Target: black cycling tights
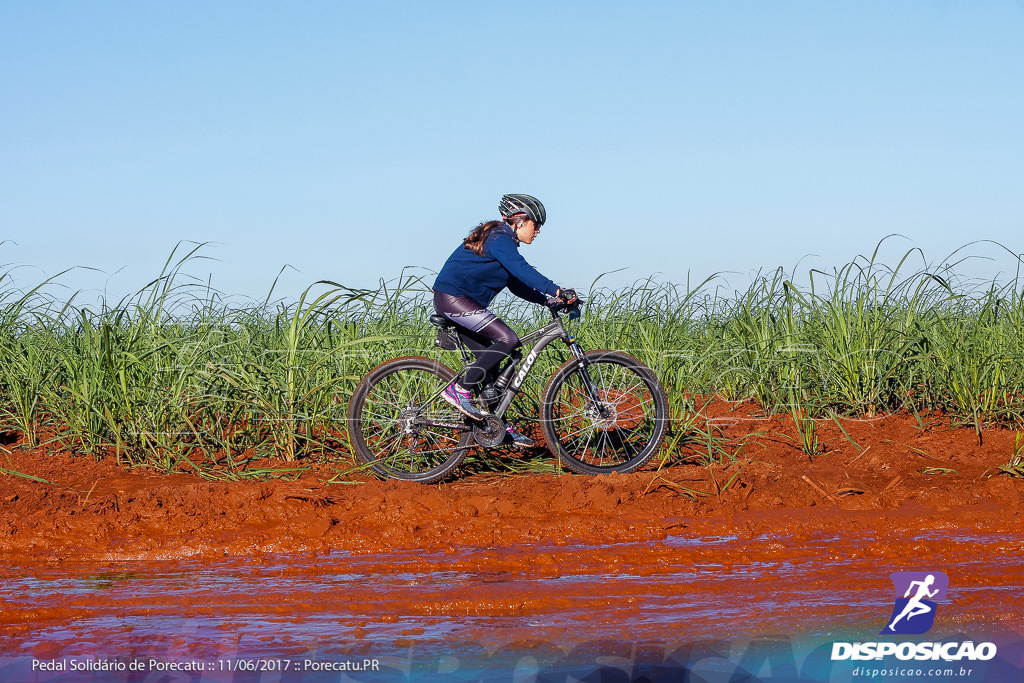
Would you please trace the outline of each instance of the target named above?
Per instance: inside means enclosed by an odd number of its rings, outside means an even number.
[[[470,298],[450,295],[434,291],[434,306],[437,312],[464,329],[460,330],[467,347],[475,354],[476,361],[468,367],[461,383],[467,388],[473,388],[488,379],[494,380],[492,374],[498,365],[519,343],[519,338],[515,332],[495,315]]]

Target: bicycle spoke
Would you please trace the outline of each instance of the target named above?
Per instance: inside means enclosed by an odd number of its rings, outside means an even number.
[[[397,359],[382,367],[379,373],[371,376],[360,385],[350,413],[350,428],[361,437],[354,440],[357,452],[382,475],[428,482],[441,478],[461,460],[471,437],[468,432],[450,425],[463,423],[463,417],[450,406],[436,399],[450,380],[451,370],[444,369],[426,358]],[[443,427],[432,422],[447,423]]]
[[[608,360],[608,355],[616,352],[601,352],[584,369],[569,367],[559,383],[552,387],[552,394],[546,397],[547,423],[553,440],[559,443],[561,455],[574,470],[573,463],[578,463],[582,471],[592,472],[625,468],[632,469],[647,460],[659,446],[664,430],[664,397],[656,383],[652,385],[636,368],[644,366],[624,354]],[[589,377],[589,383],[583,376],[584,371]]]

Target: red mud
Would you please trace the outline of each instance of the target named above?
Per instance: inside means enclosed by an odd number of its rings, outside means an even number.
[[[227,638],[235,652],[261,649],[284,655],[368,637],[398,645],[412,638],[453,638],[486,642],[528,637],[621,636],[626,623],[633,638],[669,639],[722,636],[723,622],[742,623],[758,633],[803,630],[823,632],[837,616],[859,611],[863,620],[882,620],[893,602],[888,573],[898,570],[946,571],[957,607],[942,614],[946,631],[979,623],[1024,632],[1024,573],[1018,560],[1023,549],[1024,479],[997,473],[1013,457],[1014,431],[987,428],[980,443],[976,431],[900,416],[858,421],[818,422],[823,452],[810,457],[799,450],[789,417],[760,418],[755,405],[714,403],[704,412],[732,463],[677,465],[628,475],[472,475],[431,486],[378,480],[328,484],[338,469],[314,465],[295,480],[209,482],[190,475],[119,469],[111,460],[9,447],[0,468],[53,482],[0,474],[0,624],[9,636],[0,652],[33,652],[36,657],[117,642],[130,650],[140,636],[192,654],[223,654]],[[142,628],[138,620],[165,617],[189,631],[186,636]],[[682,448],[697,463],[707,448],[698,441]],[[273,639],[254,625],[254,614],[273,627]],[[80,619],[91,626],[81,633],[69,625]],[[250,468],[292,464],[262,460]],[[203,618],[221,625],[203,629]]]

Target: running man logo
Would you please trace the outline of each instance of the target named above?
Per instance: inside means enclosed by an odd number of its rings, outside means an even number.
[[[932,628],[936,614],[937,602],[945,600],[949,582],[947,575],[941,572],[894,572],[890,576],[894,584],[895,592],[895,605],[887,626],[879,633],[884,634],[923,634]]]

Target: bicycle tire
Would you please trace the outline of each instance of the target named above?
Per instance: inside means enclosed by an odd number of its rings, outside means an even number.
[[[348,419],[350,439],[358,455],[374,472],[383,477],[423,483],[433,483],[449,475],[461,462],[470,450],[473,435],[468,431],[411,424],[416,416],[427,416],[441,422],[464,423],[464,416],[437,395],[445,385],[455,377],[455,373],[445,365],[430,358],[412,356],[393,359],[376,366],[358,385],[349,404]],[[433,398],[429,406],[423,403]]]
[[[579,360],[573,359],[560,366],[552,376],[543,394],[541,412],[543,433],[549,448],[569,470],[580,474],[627,473],[639,469],[658,452],[668,428],[668,403],[662,386],[652,371],[637,359],[623,351],[587,351],[587,372],[600,398],[601,406],[594,404],[586,388]]]

